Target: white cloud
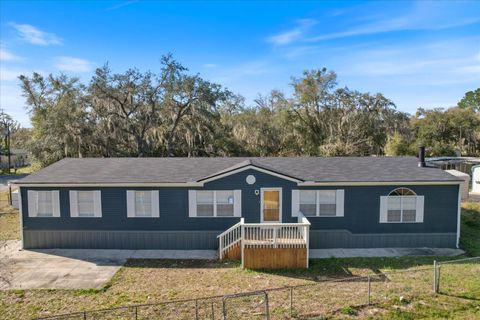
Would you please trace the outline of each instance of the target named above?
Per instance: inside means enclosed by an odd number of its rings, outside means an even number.
[[[58,70],[62,71],[79,72],[88,72],[92,70],[93,66],[91,62],[83,59],[73,57],[64,56],[55,58],[55,66]]]
[[[202,67],[207,69],[216,68],[217,66],[216,64],[208,63],[204,64],[203,63]]]
[[[297,40],[301,38],[307,30],[317,23],[315,20],[309,19],[303,19],[297,21],[297,27],[285,32],[274,35],[268,38],[267,41],[278,45],[285,45]]]
[[[214,73],[210,75],[213,81],[222,83],[224,85],[233,83],[241,79],[252,77],[256,77],[266,75],[275,72],[275,68],[268,61],[262,60],[256,60],[254,61],[250,61],[223,68]]]
[[[136,3],[140,1],[138,0],[131,0],[127,1],[124,1],[110,7],[105,10],[107,11],[111,11],[119,9]]]
[[[6,49],[2,47],[0,47],[0,61],[13,61],[22,59],[22,57],[16,55]]]
[[[0,69],[0,81],[4,81],[2,82],[9,81],[13,81],[17,80],[20,75],[23,74],[28,74],[28,71],[24,70],[12,69],[8,69],[3,67],[1,68]]]
[[[396,45],[370,45],[376,49],[343,50],[334,56],[343,63],[333,66],[339,75],[366,80],[379,87],[391,86],[420,87],[434,87],[447,89],[451,85],[462,86],[480,81],[480,66],[476,56],[475,48],[472,48],[471,43],[478,43],[479,37],[472,37],[447,41],[433,42],[403,42]]]
[[[398,31],[415,30],[439,30],[474,24],[480,22],[480,17],[475,14],[475,8],[469,11],[466,7],[460,7],[465,10],[457,11],[459,7],[454,3],[426,2],[417,2],[409,12],[395,16],[395,13],[404,11],[395,10],[395,12],[387,11],[383,17],[376,14],[367,22],[342,31],[334,32],[303,39],[308,42],[315,42],[354,36],[367,35]]]
[[[3,81],[0,85],[0,103],[7,114],[8,113],[15,120],[20,122],[23,127],[31,127],[31,125],[28,113],[25,107],[25,99],[22,94],[19,84],[8,84]]]
[[[43,45],[60,44],[62,40],[58,36],[52,33],[45,32],[31,25],[27,24],[20,24],[12,23],[11,25],[17,30],[21,38],[25,41],[31,44],[39,45]]]
[[[472,75],[478,74],[476,75],[480,74],[480,64],[476,64],[478,65],[470,65],[458,68],[454,71],[456,71],[461,74],[474,74]]]

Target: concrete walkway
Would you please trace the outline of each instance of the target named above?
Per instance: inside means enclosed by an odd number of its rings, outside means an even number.
[[[320,259],[333,257],[338,258],[365,257],[388,257],[411,256],[455,256],[463,254],[465,252],[459,249],[443,248],[370,248],[366,249],[313,249],[309,250],[310,258],[316,258]]]
[[[0,290],[11,289],[35,289],[39,288],[60,289],[102,288],[128,259],[216,259],[216,251],[210,250],[191,250],[187,251],[165,250],[102,250],[68,249],[28,250],[21,250],[19,241],[11,241],[0,242]]]

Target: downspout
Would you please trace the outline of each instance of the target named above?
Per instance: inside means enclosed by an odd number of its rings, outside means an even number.
[[[461,226],[460,228],[461,222],[461,195],[462,197],[461,188],[461,184],[458,184],[458,203],[457,222],[457,235],[456,244],[456,248],[459,248],[460,240],[460,234]]]
[[[24,249],[24,239],[23,222],[22,195],[22,190],[20,186],[18,188],[18,198],[19,212],[20,236],[20,241],[21,249]]]

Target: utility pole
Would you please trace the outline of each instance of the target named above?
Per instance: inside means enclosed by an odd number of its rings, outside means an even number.
[[[11,158],[10,141],[10,123],[7,123],[6,127],[7,131],[7,143],[8,161],[8,174],[12,173],[11,172],[10,170],[11,166]]]

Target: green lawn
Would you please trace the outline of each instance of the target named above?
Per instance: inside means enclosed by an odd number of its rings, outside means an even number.
[[[466,203],[462,205],[462,216],[461,233],[460,246],[466,251],[467,255],[472,256],[480,256],[480,203]]]
[[[367,319],[480,319],[480,262],[441,266],[440,294],[432,295],[432,260],[449,260],[443,257],[403,257],[399,258],[361,258],[312,260],[310,270],[266,270],[262,271],[242,270],[236,262],[221,263],[216,261],[167,260],[129,260],[105,287],[99,290],[21,290],[0,292],[0,319],[28,318],[84,310],[89,310],[136,304],[155,303],[161,301],[202,297],[287,286],[309,284],[313,285],[294,290],[293,316],[301,319],[312,318],[320,319],[323,315],[329,318]],[[468,255],[478,255],[480,240],[480,204],[464,204],[462,216],[462,246]],[[269,293],[271,319],[285,319],[289,313],[289,289]],[[251,319],[259,318],[264,302],[257,297],[253,299],[242,298],[231,301],[236,307],[229,310],[247,310]],[[157,317],[160,311],[163,318],[174,318],[191,319],[193,307],[191,303],[157,309]],[[371,305],[367,305],[368,282],[351,277],[372,275],[371,288]],[[142,308],[139,314],[139,319],[153,318],[153,308]],[[95,315],[99,318],[122,319],[125,309],[109,315]],[[215,320],[220,318],[221,300],[214,300]],[[200,304],[201,315],[208,314],[211,304]],[[343,283],[322,281],[331,278],[351,278]],[[12,234],[19,233],[12,224],[11,229]],[[412,271],[396,273],[405,270]]]
[[[8,192],[0,192],[0,240],[19,239],[20,235],[19,228],[20,227],[19,220],[18,210],[11,207],[8,203]]]
[[[14,169],[16,168],[11,168],[10,171],[10,173],[8,173],[4,170],[0,172],[0,176],[11,176],[18,175],[29,174],[35,171],[35,167],[33,166],[27,166]]]

